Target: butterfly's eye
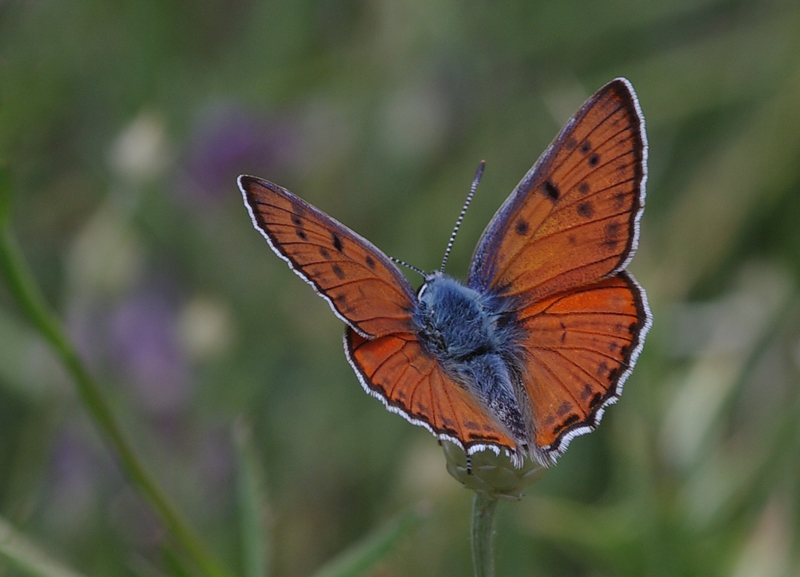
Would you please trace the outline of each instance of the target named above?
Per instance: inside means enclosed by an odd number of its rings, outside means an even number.
[[[500,314],[495,317],[495,324],[496,328],[501,329],[505,328],[510,324],[511,320],[510,315],[506,314]]]

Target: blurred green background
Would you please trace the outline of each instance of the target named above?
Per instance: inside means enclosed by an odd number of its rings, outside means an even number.
[[[521,503],[501,503],[497,527],[497,574],[551,576],[674,575],[799,576],[800,563],[800,4],[790,0],[561,1],[340,0],[281,2],[0,0],[0,158],[10,168],[14,186],[12,226],[49,303],[53,305],[150,469],[218,557],[236,573],[242,570],[234,421],[250,422],[266,480],[273,576],[304,576],[399,513],[424,501],[432,512],[373,575],[461,576],[470,574],[469,517],[471,494],[446,475],[441,449],[430,434],[405,422],[363,393],[341,350],[342,323],[270,250],[251,224],[234,181],[243,171],[280,183],[370,239],[385,252],[428,270],[436,268],[479,161],[487,160],[486,172],[447,269],[462,278],[480,232],[509,192],[585,98],[616,75],[628,77],[639,94],[650,143],[650,173],[640,249],[630,268],[648,292],[656,322],[620,403],[610,409],[598,431],[578,439]],[[0,515],[62,563],[91,576],[168,575],[164,529],[127,481],[88,418],[69,379],[3,287],[0,291]],[[0,559],[0,576],[18,574]]]

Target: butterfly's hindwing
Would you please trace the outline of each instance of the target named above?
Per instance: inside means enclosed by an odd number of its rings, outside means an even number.
[[[535,444],[543,450],[556,456],[562,454],[571,438],[589,432],[597,426],[605,408],[617,400],[642,348],[651,320],[644,291],[628,272],[622,271],[614,276],[586,286],[553,296],[520,311],[518,319],[527,332],[527,338],[522,346],[526,353],[528,377],[526,381],[527,392],[532,405],[535,429]]]
[[[372,340],[366,340],[348,328],[345,335],[345,352],[365,391],[382,400],[388,409],[401,415],[411,422],[425,427],[438,438],[456,443],[470,453],[488,446],[513,452],[516,445],[487,414],[483,407],[443,371],[438,361],[424,351],[416,337],[410,334],[391,335]]]

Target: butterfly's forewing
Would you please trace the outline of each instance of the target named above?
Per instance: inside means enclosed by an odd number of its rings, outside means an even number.
[[[254,224],[277,254],[289,263],[290,267],[328,301],[334,312],[359,334],[369,338],[406,331],[412,331],[412,315],[416,297],[408,281],[391,261],[378,249],[364,238],[283,188],[270,182],[249,176],[240,176],[239,185]]]
[[[412,423],[423,426],[440,439],[453,441],[469,452],[490,446],[514,451],[515,444],[466,390],[458,385],[443,372],[438,362],[422,350],[419,342],[413,334],[398,334],[367,340],[348,328],[345,335],[345,351],[349,361],[366,391],[382,400],[389,410],[401,414]]]
[[[526,391],[531,402],[535,433],[535,444],[540,450],[553,459],[565,450],[572,437],[593,430],[599,422],[604,409],[619,398],[624,382],[635,364],[651,321],[644,291],[625,270],[612,277],[555,295],[539,302],[532,303],[517,313],[518,319],[529,337],[522,343],[527,371]]]
[[[504,295],[519,295],[531,302],[596,280],[624,268],[636,247],[639,220],[644,204],[644,184],[646,176],[646,141],[643,118],[631,85],[625,79],[616,79],[602,88],[590,98],[569,122],[499,210],[485,231],[474,253],[468,280],[471,287]]]

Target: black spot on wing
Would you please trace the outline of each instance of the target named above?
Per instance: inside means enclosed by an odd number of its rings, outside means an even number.
[[[589,185],[584,181],[582,181],[578,186],[578,190],[581,194],[585,195],[589,193],[591,189]]]
[[[349,314],[354,314],[355,310],[349,303],[346,298],[345,294],[341,293],[334,297],[334,300],[338,306],[339,310],[344,313]]]
[[[339,252],[344,252],[342,239],[335,233],[337,232],[331,232],[333,245],[335,249]]]
[[[345,274],[344,272],[338,264],[334,264],[332,268],[332,269],[334,273],[339,279],[343,279],[345,278]]]
[[[327,260],[331,260],[331,256],[328,250],[324,247],[320,247],[319,250],[321,256]]]
[[[365,261],[367,265],[369,268],[374,270],[375,266],[375,262],[373,258],[369,255],[367,255]]]
[[[587,154],[591,151],[592,147],[590,140],[586,140],[581,144],[580,148],[580,152],[585,155],[586,154]]]
[[[596,153],[592,153],[589,157],[588,159],[588,163],[590,167],[595,167],[599,164],[600,160],[600,155]]]
[[[302,226],[302,219],[296,214],[292,214],[291,216],[291,220],[294,225],[300,227]]]
[[[541,188],[543,193],[552,201],[555,202],[560,196],[560,191],[557,185],[549,179],[543,183]]]
[[[578,415],[572,414],[562,423],[554,429],[554,432],[557,436],[563,430],[580,421],[580,417]]]
[[[587,218],[591,218],[594,214],[594,208],[593,204],[589,201],[585,201],[579,203],[576,208],[578,214],[582,217]]]
[[[519,219],[515,226],[515,230],[518,235],[523,236],[527,234],[529,230],[529,226],[526,221]]]
[[[303,240],[307,240],[307,236],[305,232],[304,232],[302,228],[296,228],[295,232],[298,237]]]
[[[619,222],[609,222],[604,229],[603,242],[604,246],[611,250],[615,250],[620,240],[620,233],[621,227]]]

